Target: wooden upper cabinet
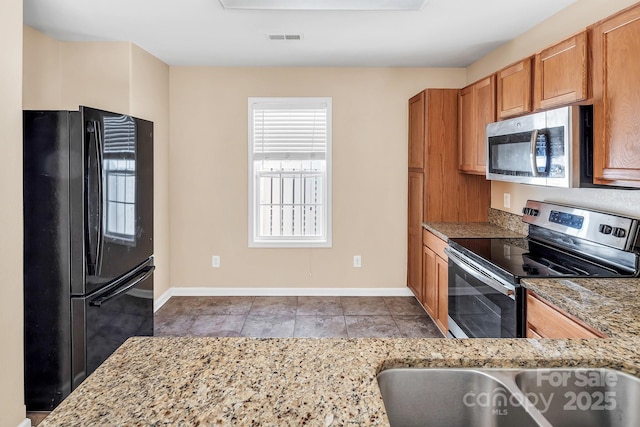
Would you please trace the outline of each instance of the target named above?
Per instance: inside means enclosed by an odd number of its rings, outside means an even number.
[[[408,127],[409,131],[408,152],[409,150],[408,165],[409,169],[423,169],[424,165],[424,152],[425,130],[425,93],[421,92],[409,100],[409,123]]]
[[[495,74],[462,89],[459,94],[459,140],[459,170],[465,173],[486,175],[486,125],[496,120],[495,102],[496,98],[495,87]]]
[[[546,49],[535,55],[534,106],[536,110],[549,108],[587,99],[588,95],[588,53],[587,32],[584,31]]]
[[[497,74],[497,115],[498,119],[503,119],[524,114],[532,111],[532,58],[530,57],[501,70]]]
[[[591,30],[594,113],[594,183],[602,184],[640,187],[640,81],[636,70],[640,70],[640,5],[628,9],[610,18],[595,25]]]

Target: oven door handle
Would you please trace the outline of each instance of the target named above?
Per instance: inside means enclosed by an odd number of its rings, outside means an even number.
[[[456,265],[479,281],[506,296],[515,300],[515,294],[514,289],[511,289],[497,281],[487,276],[480,271],[470,265],[455,251],[448,247],[445,251],[449,257]]]

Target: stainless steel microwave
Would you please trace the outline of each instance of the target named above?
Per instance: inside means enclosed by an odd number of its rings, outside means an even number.
[[[593,186],[591,177],[592,163],[590,144],[592,144],[591,127],[591,106],[574,106],[560,108],[488,124],[486,128],[487,142],[487,179],[557,187],[576,187]]]

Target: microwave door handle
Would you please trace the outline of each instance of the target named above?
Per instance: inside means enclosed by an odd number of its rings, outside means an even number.
[[[530,155],[530,160],[532,172],[532,176],[537,177],[539,176],[537,167],[536,156],[536,147],[538,134],[538,130],[534,129],[531,134],[530,146],[531,150]]]
[[[459,256],[454,253],[450,249],[447,253],[449,257],[456,265],[479,281],[499,292],[504,295],[509,297],[515,300],[514,290],[510,289],[495,281],[490,278],[485,276],[462,260]]]

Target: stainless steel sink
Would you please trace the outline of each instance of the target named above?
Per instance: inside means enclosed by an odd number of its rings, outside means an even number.
[[[378,382],[390,423],[392,427],[429,426],[519,426],[561,426],[600,427],[637,426],[640,421],[640,379],[612,369],[472,369],[440,368],[400,368],[385,370],[378,375]]]
[[[454,369],[392,369],[381,372],[378,376],[378,381],[391,426],[405,427],[418,426],[462,426],[473,427],[512,426],[525,427],[538,425],[522,406],[509,405],[509,401],[515,402],[513,394],[500,380],[482,370]]]
[[[549,369],[547,370],[527,370],[515,374],[515,382],[525,395],[531,397],[531,401],[535,400],[535,396],[552,396],[548,405],[539,399],[534,405],[553,426],[601,427],[606,426],[640,426],[640,379],[612,369]]]

